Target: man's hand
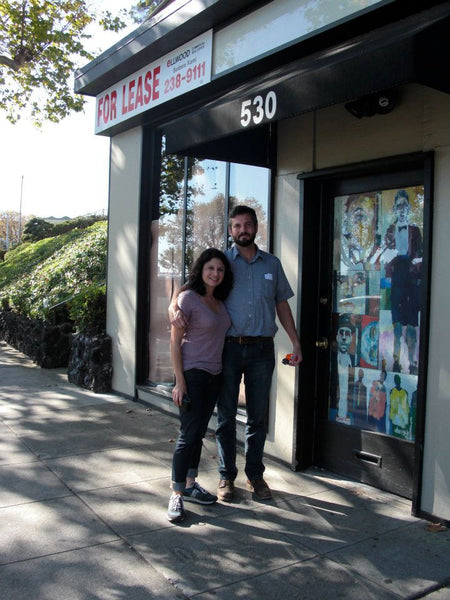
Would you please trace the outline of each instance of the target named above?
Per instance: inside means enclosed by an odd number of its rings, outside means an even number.
[[[294,366],[298,366],[303,360],[303,356],[300,344],[296,345],[293,346],[293,350],[289,361],[289,365]]]
[[[170,303],[168,310],[170,323],[170,324],[179,329],[183,329],[187,327],[189,323],[184,314],[179,308],[175,300]]]
[[[292,366],[297,366],[303,361],[303,356],[299,339],[289,305],[287,301],[282,301],[276,305],[277,315],[283,327],[291,340],[293,346],[293,350],[288,364]]]

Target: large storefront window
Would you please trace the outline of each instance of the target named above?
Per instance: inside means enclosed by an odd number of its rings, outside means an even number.
[[[161,164],[161,177],[158,212],[159,218],[153,220],[151,228],[150,285],[150,316],[148,381],[163,393],[169,393],[173,384],[173,371],[170,358],[170,325],[167,313],[168,306],[173,296],[184,282],[194,261],[205,248],[214,247],[224,250],[230,242],[227,236],[227,214],[233,205],[246,204],[254,208],[258,216],[259,230],[256,242],[264,251],[268,246],[268,226],[270,173],[268,169],[244,165],[165,154],[163,145]]]
[[[422,185],[403,189],[393,189],[335,198],[333,273],[333,311],[336,352],[332,353],[332,385],[329,409],[329,419],[343,424],[378,432],[413,441],[415,437],[415,425],[420,333],[419,318],[423,246],[422,242],[424,189]]]

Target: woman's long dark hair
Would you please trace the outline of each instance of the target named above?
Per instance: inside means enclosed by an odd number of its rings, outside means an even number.
[[[224,264],[224,279],[213,291],[213,296],[220,300],[225,300],[228,296],[233,286],[233,274],[229,262],[223,252],[215,248],[209,248],[204,250],[194,263],[189,275],[188,280],[181,288],[180,291],[188,290],[192,290],[201,295],[206,295],[206,288],[202,276],[203,267],[208,262],[215,258],[219,259]]]

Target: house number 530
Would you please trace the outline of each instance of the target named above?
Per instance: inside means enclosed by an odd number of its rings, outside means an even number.
[[[260,124],[264,118],[271,120],[275,115],[277,107],[277,98],[274,91],[269,91],[265,97],[258,95],[252,99],[244,100],[241,105],[241,117],[240,122],[243,127],[247,127],[252,121],[256,125]]]

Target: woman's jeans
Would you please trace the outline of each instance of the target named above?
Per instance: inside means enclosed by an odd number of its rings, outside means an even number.
[[[236,465],[236,418],[238,403],[239,389],[242,373],[244,375],[247,421],[245,431],[245,473],[250,481],[261,478],[264,472],[263,455],[266,436],[267,414],[271,383],[275,363],[273,340],[262,340],[252,344],[246,345],[225,341],[223,356],[223,381],[217,404],[218,422],[216,437],[220,462],[219,472],[220,478],[234,481],[238,472]]]
[[[197,477],[204,436],[216,403],[222,379],[222,374],[213,375],[203,370],[191,369],[184,372],[188,395],[190,400],[189,410],[180,409],[180,430],[173,457],[172,468],[172,487],[174,491],[183,491],[186,486],[186,477]]]

